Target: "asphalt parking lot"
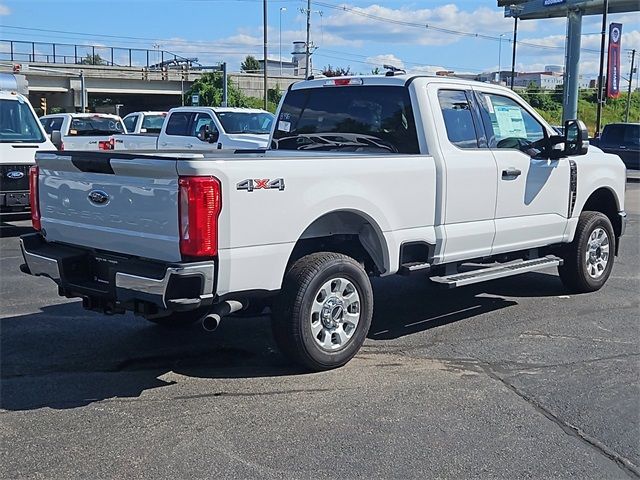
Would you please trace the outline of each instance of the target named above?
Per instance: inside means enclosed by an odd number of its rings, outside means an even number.
[[[21,275],[17,236],[29,231],[27,222],[1,226],[0,398],[1,478],[363,478],[640,478],[640,183],[627,184],[628,229],[610,281],[600,293],[568,297],[554,271],[528,274],[479,286],[446,291],[435,288],[422,278],[392,278],[375,281],[375,318],[365,348],[347,367],[322,374],[305,374],[290,367],[274,347],[267,315],[256,318],[228,318],[214,334],[195,326],[186,330],[166,330],[129,315],[108,317],[83,311],[78,301],[62,300],[50,280]]]

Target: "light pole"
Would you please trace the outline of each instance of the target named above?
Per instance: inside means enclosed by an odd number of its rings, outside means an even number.
[[[288,10],[287,9],[286,7],[280,7],[279,11],[280,15],[279,22],[279,46],[280,68],[280,76],[284,75],[283,74],[282,48],[282,13]]]
[[[502,37],[506,36],[505,35],[503,32],[499,37],[499,61],[498,66],[497,83],[500,84],[501,80],[501,47]]]

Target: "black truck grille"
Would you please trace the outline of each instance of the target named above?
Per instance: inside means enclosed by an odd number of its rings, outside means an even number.
[[[19,191],[29,191],[29,171],[30,165],[0,165],[0,191],[4,192]]]

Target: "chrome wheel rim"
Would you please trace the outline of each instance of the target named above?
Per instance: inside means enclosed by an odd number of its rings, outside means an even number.
[[[598,227],[592,231],[588,239],[587,250],[585,258],[587,271],[590,277],[594,279],[600,278],[604,273],[609,262],[610,248],[610,243],[608,233],[602,228]]]
[[[311,332],[315,342],[322,350],[331,351],[342,349],[351,341],[360,320],[361,312],[360,296],[357,289],[353,283],[345,278],[339,277],[330,280],[323,284],[317,292],[314,298],[310,316]]]

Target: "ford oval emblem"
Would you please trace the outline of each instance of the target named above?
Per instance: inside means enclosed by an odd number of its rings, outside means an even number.
[[[109,202],[110,198],[106,192],[99,190],[92,190],[88,195],[89,201],[97,205],[105,205]]]
[[[6,177],[9,179],[13,179],[15,180],[23,178],[25,176],[24,172],[18,171],[9,171],[6,173]]]

